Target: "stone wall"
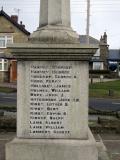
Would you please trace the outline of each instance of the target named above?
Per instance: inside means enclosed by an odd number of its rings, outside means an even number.
[[[0,24],[2,24],[0,27],[0,36],[5,35],[12,35],[13,37],[13,42],[16,43],[23,43],[28,41],[28,36],[19,29],[14,25],[6,19],[4,17],[0,17]],[[0,49],[1,50],[2,50],[6,53],[7,53],[11,52],[7,49]]]
[[[108,68],[107,60],[108,54],[108,45],[106,44],[100,44],[100,58],[104,63],[103,62],[104,67],[103,65],[104,70],[107,70]]]
[[[0,35],[6,33],[11,33],[14,37],[14,42],[18,43],[23,42],[27,42],[28,38],[29,37],[14,25],[6,19],[4,17],[0,17],[0,22],[2,25],[0,27]]]

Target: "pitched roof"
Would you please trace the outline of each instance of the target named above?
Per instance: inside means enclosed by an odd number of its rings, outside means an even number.
[[[90,36],[89,37],[89,42],[90,44],[99,45],[100,41]],[[85,44],[87,41],[87,35],[81,35],[79,36],[80,38],[80,42],[81,44]]]
[[[120,50],[118,49],[110,49],[109,51],[108,60],[115,61],[120,61]]]
[[[30,32],[29,32],[22,26],[16,22],[12,19],[11,18],[11,17],[2,10],[0,12],[0,16],[3,16],[4,17],[9,21],[20,30],[27,35],[30,35]]]

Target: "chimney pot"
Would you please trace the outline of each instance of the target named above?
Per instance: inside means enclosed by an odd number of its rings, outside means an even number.
[[[11,19],[15,22],[18,23],[18,16],[16,15],[11,15]]]
[[[25,28],[25,26],[22,22],[21,20],[20,22],[20,26],[24,28]]]

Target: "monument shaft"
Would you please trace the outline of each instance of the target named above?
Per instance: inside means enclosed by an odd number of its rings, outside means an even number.
[[[96,50],[96,46],[87,46],[79,44],[79,35],[74,32],[70,26],[70,0],[41,0],[40,19],[40,24],[38,29],[32,34],[28,43],[26,44],[15,44],[9,47],[12,49],[12,54],[18,61],[17,106],[17,137],[11,142],[6,145],[6,160],[97,160],[98,156],[95,141],[91,133],[88,128],[88,88],[89,78],[88,74],[89,70],[89,61]]]
[[[70,27],[70,0],[41,0],[40,5],[40,23],[39,27],[45,26],[48,25],[61,25],[65,26]]]

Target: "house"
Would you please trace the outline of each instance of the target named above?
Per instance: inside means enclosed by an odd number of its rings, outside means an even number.
[[[30,34],[25,28],[25,25],[22,24],[22,22],[18,23],[18,17],[19,16],[15,15],[10,16],[2,10],[0,12],[0,82],[15,82],[17,78],[17,68],[16,61],[12,56],[10,53],[9,49],[5,48],[7,47],[7,44],[16,43],[20,43],[27,42]]]
[[[99,48],[98,49],[96,52],[96,53],[92,58],[90,62],[90,70],[107,70],[108,68],[107,59],[109,51],[108,49],[109,45],[107,43],[107,35],[105,31],[103,36],[101,36],[100,40],[98,40],[90,36],[89,37],[89,44],[94,45],[95,45]],[[85,35],[80,35],[80,42],[81,44],[85,44],[87,41],[87,36]]]

